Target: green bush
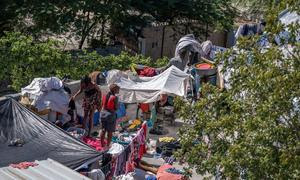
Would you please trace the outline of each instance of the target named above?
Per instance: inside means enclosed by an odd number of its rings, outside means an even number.
[[[230,50],[223,55],[225,72],[233,70],[229,79],[230,85],[224,92],[205,83],[201,89],[202,98],[194,104],[186,102],[178,98],[175,103],[178,109],[178,113],[185,122],[192,125],[183,125],[179,132],[180,141],[182,149],[177,152],[177,157],[182,159],[199,174],[209,174],[220,179],[299,179],[300,175],[300,111],[299,107],[300,87],[300,43],[295,40],[300,30],[300,24],[289,25],[290,37],[288,41],[290,48],[286,45],[280,47],[274,43],[274,37],[283,30],[282,25],[277,20],[277,15],[281,11],[275,7],[267,17],[267,36],[271,47],[262,49],[257,44],[258,37],[247,37],[239,40],[236,48]],[[289,7],[297,7],[299,12],[298,4]]]
[[[6,80],[10,81],[13,88],[18,91],[23,87],[29,84],[35,77],[45,77],[56,76],[61,78],[65,75],[69,75],[73,79],[78,79],[96,70],[101,71],[114,69],[125,70],[129,69],[131,64],[141,64],[153,67],[160,67],[166,64],[167,58],[160,59],[155,62],[148,58],[140,55],[132,56],[124,52],[117,56],[112,55],[104,57],[94,52],[90,52],[84,51],[73,57],[70,52],[64,52],[59,47],[60,44],[56,41],[50,40],[43,42],[35,42],[32,37],[23,35],[20,33],[8,33],[0,39],[0,80]]]
[[[71,56],[65,53],[58,49],[58,43],[55,41],[49,40],[45,42],[37,43],[34,42],[32,37],[23,35],[19,33],[9,33],[0,39],[0,80],[8,80],[12,82],[12,86],[15,90],[19,90],[23,86],[29,83],[33,78],[38,77],[60,76],[70,64]]]

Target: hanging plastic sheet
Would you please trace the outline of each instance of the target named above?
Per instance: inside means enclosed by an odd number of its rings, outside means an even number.
[[[187,82],[191,76],[185,73],[174,66],[172,66],[166,70],[162,73],[156,76],[152,77],[140,77],[138,81],[131,80],[126,78],[122,77],[116,82],[121,87],[119,98],[120,101],[126,103],[150,103],[155,102],[159,99],[161,94],[168,94],[180,96],[186,96],[187,92]]]

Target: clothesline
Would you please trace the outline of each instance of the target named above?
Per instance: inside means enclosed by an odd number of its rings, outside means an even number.
[[[126,174],[133,171],[135,166],[135,161],[141,159],[146,150],[145,145],[147,130],[147,124],[148,123],[144,122],[141,127],[142,128],[137,131],[137,133],[130,143],[119,153],[117,155],[113,156],[112,160],[108,164],[103,167],[101,167],[105,169],[106,166],[110,165],[111,169],[112,170],[105,173],[107,179],[111,179],[114,176],[118,176],[124,174]]]

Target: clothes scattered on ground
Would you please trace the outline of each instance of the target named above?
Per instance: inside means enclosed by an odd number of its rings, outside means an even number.
[[[27,168],[36,166],[39,164],[32,162],[20,162],[22,163],[14,164],[10,164],[11,167],[19,169],[27,169]]]
[[[115,179],[116,180],[135,180],[133,176],[133,173],[127,173],[129,174],[117,176]]]
[[[163,127],[158,126],[154,128],[149,131],[150,134],[161,135],[165,134],[165,132],[163,128]]]
[[[172,174],[176,174],[183,175],[184,173],[184,172],[173,167],[171,168],[169,168],[165,170],[167,172]]]
[[[80,128],[70,127],[72,128],[68,128],[67,132],[74,137],[78,139],[79,139],[84,136],[86,132],[85,131],[84,129]]]
[[[156,176],[152,175],[148,176],[146,176],[146,180],[157,180]]]
[[[89,137],[83,137],[82,140],[87,144],[91,146],[98,151],[103,151],[103,146],[101,144],[100,140],[95,138]]]
[[[93,180],[105,180],[105,176],[103,172],[99,169],[93,169],[92,171],[87,173],[87,176]]]
[[[167,170],[171,168],[175,168],[173,166],[168,164],[165,164],[160,167],[159,168],[157,174],[157,179],[160,180],[182,180],[186,178],[184,176],[180,174],[176,174],[170,173],[165,170]]]
[[[154,176],[156,180],[156,177],[151,173],[149,173],[141,169],[137,168],[136,167],[133,173],[133,176],[135,180],[144,180],[148,178],[149,179],[153,178],[151,179],[153,179]]]
[[[172,165],[176,159],[174,156],[168,157],[167,156],[163,157],[163,158],[166,164],[167,163],[171,165]]]
[[[129,130],[133,130],[136,129],[140,124],[141,126],[142,121],[141,123],[141,120],[137,119],[135,120],[133,120],[128,128]]]
[[[161,137],[163,138],[159,138],[159,142],[165,142],[169,143],[170,142],[175,141],[175,138],[171,137]]]
[[[176,150],[180,149],[180,147],[181,147],[179,142],[177,141],[173,142],[165,143],[159,143],[159,144],[156,149],[157,150],[155,151],[163,156],[171,157]]]

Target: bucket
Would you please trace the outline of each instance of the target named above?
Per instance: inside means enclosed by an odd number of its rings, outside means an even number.
[[[193,68],[198,75],[203,76],[209,76],[216,75],[217,71],[217,69],[213,66],[207,63],[198,63],[194,65],[193,64]]]

